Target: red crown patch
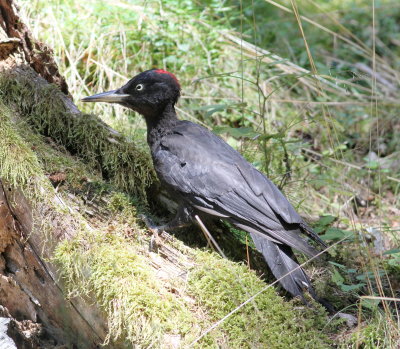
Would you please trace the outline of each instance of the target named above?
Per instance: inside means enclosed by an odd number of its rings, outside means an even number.
[[[178,79],[175,76],[175,75],[165,70],[161,69],[157,69],[154,71],[158,74],[166,74],[172,77],[179,86],[180,86]]]

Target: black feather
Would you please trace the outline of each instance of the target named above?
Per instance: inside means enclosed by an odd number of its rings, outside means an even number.
[[[317,299],[315,292],[308,277],[298,263],[290,247],[279,245],[271,241],[264,239],[257,235],[251,234],[253,240],[257,249],[262,253],[271,271],[276,279],[280,280],[281,285],[290,293],[294,296],[300,296],[305,301],[303,294],[304,290],[308,291],[313,298]]]
[[[224,141],[205,128],[191,122],[178,120],[174,107],[180,92],[180,86],[174,75],[164,70],[154,69],[139,74],[118,90],[86,98],[85,101],[102,101],[117,102],[142,114],[147,124],[147,139],[151,152],[155,169],[162,184],[181,205],[193,208],[206,214],[227,220],[250,233],[258,250],[261,252],[275,276],[279,278],[289,272],[291,273],[280,281],[284,288],[295,296],[301,296],[304,289],[315,295],[308,278],[304,271],[299,267],[291,248],[296,249],[310,256],[315,256],[318,252],[302,237],[302,233],[326,248],[324,243],[302,219],[279,189],[263,174],[256,169]]]
[[[274,275],[278,278],[298,267],[290,248],[294,248],[310,256],[315,256],[318,252],[301,237],[302,232],[325,247],[323,241],[311,230],[276,186],[261,173],[252,167],[244,158],[221,139],[202,127],[187,121],[179,121],[174,127],[174,132],[163,137],[160,142],[162,146],[156,148],[153,154],[155,168],[162,182],[175,194],[188,204],[205,213],[228,220],[238,227],[250,233],[258,249],[263,255]],[[281,283],[286,290],[295,296],[301,295],[303,289],[307,289],[310,293],[314,294],[308,278],[304,271],[300,268],[290,276],[284,278]],[[180,165],[184,162],[185,166]]]

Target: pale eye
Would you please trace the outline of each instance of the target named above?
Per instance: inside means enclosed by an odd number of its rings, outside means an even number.
[[[144,90],[142,89],[144,88],[143,84],[139,84],[134,88],[138,91]]]

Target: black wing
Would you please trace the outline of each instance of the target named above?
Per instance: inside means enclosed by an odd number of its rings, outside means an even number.
[[[201,126],[187,121],[180,121],[171,134],[162,138],[160,146],[153,153],[153,157],[155,168],[161,180],[178,192],[192,205],[200,210],[219,217],[224,217],[232,222],[237,226],[251,233],[267,238],[273,242],[290,246],[309,255],[315,255],[316,251],[298,234],[302,232],[308,233],[317,241],[318,237],[309,230],[303,221],[285,197],[273,183],[246,161],[243,157],[220,138]]]

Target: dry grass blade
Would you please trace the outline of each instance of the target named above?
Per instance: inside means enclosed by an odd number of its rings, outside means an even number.
[[[349,93],[347,91],[336,84],[318,75],[313,75],[313,73],[308,70],[301,67],[274,54],[267,50],[261,48],[244,40],[243,39],[229,33],[221,32],[224,37],[241,48],[250,57],[258,59],[264,63],[272,64],[287,74],[293,74],[299,76],[299,80],[309,87],[315,90],[316,88],[310,77],[311,76],[327,87],[330,91],[338,93],[346,97]]]
[[[371,53],[370,49],[364,45],[357,44],[352,40],[327,28],[324,26],[302,15],[301,14],[300,18],[305,21],[326,32],[342,40],[348,44],[355,47],[361,51],[368,57]],[[271,0],[264,0],[267,2],[281,9],[286,12],[290,13],[294,13],[294,11],[283,5]]]
[[[208,230],[198,215],[195,215],[195,218],[198,224],[205,236],[210,245],[215,247],[218,252],[222,257],[226,259],[227,258],[223,251],[222,250],[219,245]]]

